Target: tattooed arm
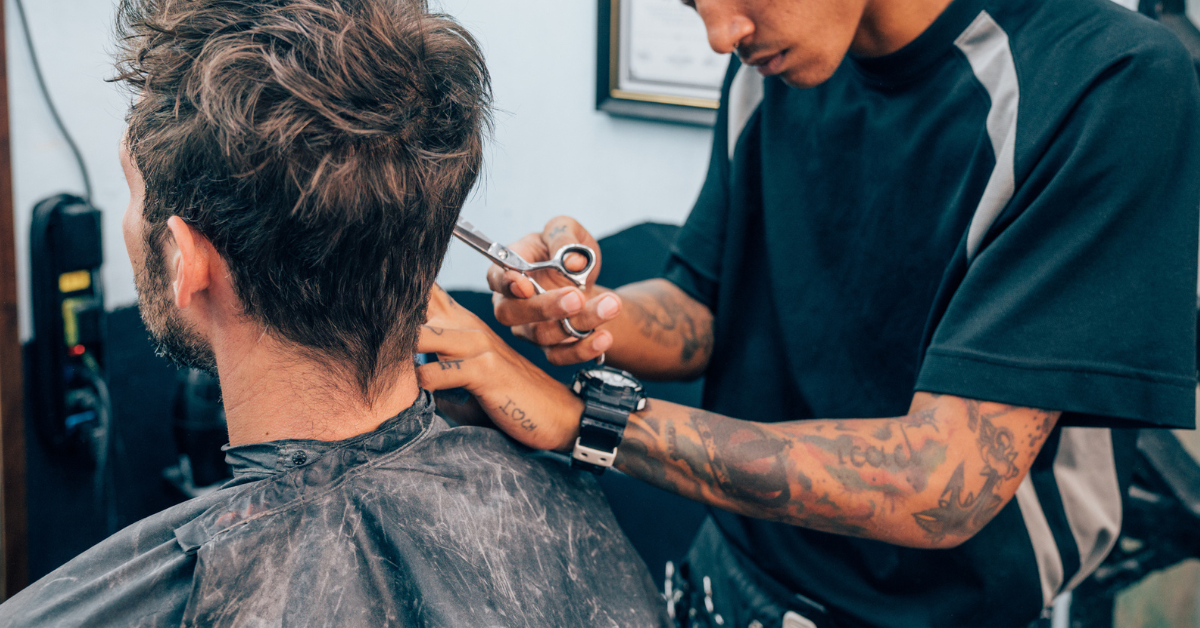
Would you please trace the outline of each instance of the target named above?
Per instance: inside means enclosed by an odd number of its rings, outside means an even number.
[[[616,466],[632,476],[686,497],[744,515],[918,548],[954,547],[973,536],[1012,498],[1058,418],[1060,413],[918,392],[907,416],[878,419],[821,420],[766,424],[748,422],[655,400],[644,411],[632,416],[616,461]]]
[[[655,279],[621,287],[616,292],[621,298],[623,307],[618,317],[600,327],[612,333],[614,341],[606,356],[607,363],[630,372],[644,379],[667,380],[693,379],[701,375],[708,364],[713,344],[712,315],[709,309],[692,298],[674,284],[664,279]]]
[[[652,399],[645,410],[631,416],[615,465],[632,476],[684,496],[734,512],[820,530],[922,548],[953,547],[974,535],[1011,499],[1057,421],[1060,413],[918,392],[904,417],[802,421],[767,424],[744,421]],[[576,439],[583,403],[566,388],[522,358],[476,318],[438,289],[433,293],[419,351],[436,353],[450,366],[434,363],[418,367],[420,385],[432,391],[465,386],[499,428],[529,447],[567,451]]]

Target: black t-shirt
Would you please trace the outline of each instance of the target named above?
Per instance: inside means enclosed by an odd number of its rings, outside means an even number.
[[[849,625],[1020,625],[1094,569],[1114,543],[1122,514],[1114,459],[1122,454],[1112,426],[1193,426],[1195,407],[1195,328],[1200,192],[1200,92],[1188,54],[1169,31],[1107,0],[956,0],[923,35],[895,54],[871,59],[848,58],[829,81],[813,89],[797,90],[734,63],[727,78],[707,182],[675,245],[665,276],[715,312],[715,348],[706,376],[705,409],[753,421],[897,416],[905,413],[915,390],[1064,411],[1063,418],[1013,501],[980,533],[955,550],[920,551],[715,512],[726,538],[782,583],[826,604]]]

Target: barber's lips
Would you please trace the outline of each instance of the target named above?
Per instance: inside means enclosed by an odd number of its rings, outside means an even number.
[[[754,62],[751,65],[755,66],[759,73],[764,76],[772,76],[780,73],[783,69],[783,63],[787,51],[786,50]]]
[[[785,51],[768,56],[763,56],[763,58],[749,60],[748,64],[754,66],[757,71],[765,77],[772,77],[784,70],[784,59],[787,54],[787,50],[783,50]]]

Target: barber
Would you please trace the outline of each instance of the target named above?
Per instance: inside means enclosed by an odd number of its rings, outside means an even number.
[[[421,383],[432,390],[465,386],[500,428],[531,447],[571,452],[588,469],[613,452],[617,470],[714,507],[687,559],[679,619],[701,625],[1024,625],[1098,566],[1119,533],[1121,492],[1116,462],[1129,443],[1113,426],[1191,426],[1194,419],[1195,305],[1200,157],[1200,98],[1193,69],[1184,48],[1159,26],[1106,0],[694,0],[714,51],[737,54],[724,85],[708,177],[661,278],[610,290],[590,283],[582,291],[550,275],[535,277],[553,290],[537,296],[528,278],[493,267],[488,275],[498,320],[542,348],[555,365],[600,358],[640,379],[706,379],[702,410],[651,399],[639,409],[637,383],[609,370],[606,396],[591,366],[574,392],[533,367],[443,294],[434,299],[421,345],[446,363],[421,367]],[[576,220],[561,217],[511,247],[528,259],[545,259],[566,243],[599,244]],[[592,335],[577,340],[556,320],[564,317]]]

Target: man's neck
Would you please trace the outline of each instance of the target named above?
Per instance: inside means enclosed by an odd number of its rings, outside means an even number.
[[[950,4],[952,0],[870,0],[867,4],[857,32],[851,46],[851,53],[861,57],[874,57],[886,55],[898,50],[914,40],[930,26]]]
[[[264,332],[250,333],[248,328],[212,344],[216,356],[231,446],[287,439],[342,440],[371,431],[412,405],[419,395],[415,372],[411,368],[397,376],[393,385],[384,389],[372,404],[368,404],[344,375],[285,348],[283,344]]]

